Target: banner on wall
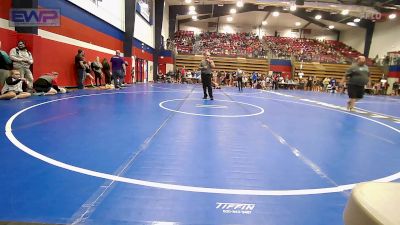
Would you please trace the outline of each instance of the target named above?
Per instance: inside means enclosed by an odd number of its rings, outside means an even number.
[[[153,0],[137,0],[136,6],[136,10],[148,23],[152,24],[152,6]]]

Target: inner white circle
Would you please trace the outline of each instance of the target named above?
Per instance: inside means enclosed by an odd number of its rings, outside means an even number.
[[[167,100],[159,103],[159,106],[164,109],[170,111],[183,114],[198,116],[211,117],[233,118],[256,116],[264,113],[264,109],[261,107],[251,104],[237,101],[221,100],[213,100],[213,102],[219,101],[221,102],[238,103],[238,104],[250,106],[258,109],[260,111],[259,112],[251,114],[228,115],[209,114],[195,113],[188,112],[172,109],[165,106],[163,105],[166,103],[174,101],[202,101],[198,99],[170,99],[172,100]]]
[[[121,92],[105,93],[85,95],[75,96],[53,100],[33,105],[22,110],[10,117],[5,126],[5,133],[8,139],[18,148],[24,152],[38,159],[58,167],[79,173],[110,180],[132,184],[162,189],[182,191],[204,193],[240,195],[267,196],[282,196],[307,195],[331,193],[340,192],[352,189],[357,183],[352,184],[342,185],[335,187],[324,188],[306,189],[282,190],[257,190],[235,189],[226,189],[178,185],[147,181],[124,177],[109,174],[95,171],[67,164],[48,157],[33,150],[21,143],[12,133],[12,123],[18,116],[27,111],[36,107],[54,102],[71,99],[94,96],[105,95],[133,93],[163,92],[161,91],[138,91],[136,92]],[[400,130],[378,121],[359,115],[326,107],[288,100],[284,100],[252,96],[246,96],[276,101],[287,102],[304,105],[340,112],[368,120],[386,127],[400,134]],[[379,182],[389,182],[395,180],[400,179],[400,172],[373,181]],[[173,91],[164,91],[168,93]]]

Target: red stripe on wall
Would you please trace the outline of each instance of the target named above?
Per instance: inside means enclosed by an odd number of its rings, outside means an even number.
[[[141,49],[134,47],[132,50],[135,57],[149,61],[153,61],[153,55],[145,51],[144,51]]]
[[[9,17],[9,10],[11,9],[12,5],[12,0],[0,0],[0,18],[7,19],[8,21]]]
[[[96,45],[106,48],[114,50],[123,50],[123,42],[113,37],[107,35],[101,32],[99,32],[90,27],[86,26],[64,16],[61,16],[61,27],[39,27],[41,29],[54,33],[85,42]]]
[[[159,63],[162,64],[173,64],[173,58],[171,57],[167,57],[163,56],[165,57],[159,57]]]
[[[0,40],[2,43],[1,49],[6,52],[9,53],[9,51],[17,45],[17,33],[14,31],[6,29],[0,28]]]
[[[276,72],[291,72],[292,70],[293,69],[289,66],[272,65],[270,65],[270,66],[270,70]]]

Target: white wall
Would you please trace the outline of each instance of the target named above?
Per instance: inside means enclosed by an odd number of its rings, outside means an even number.
[[[166,64],[166,72],[173,71],[174,69],[174,65],[172,64]]]
[[[381,59],[388,52],[396,51],[400,51],[400,18],[397,18],[396,20],[379,23],[376,23],[370,51],[370,57],[373,58],[378,54]]]
[[[250,32],[254,33],[261,37],[266,35],[267,36],[274,36],[276,30],[281,37],[292,37],[299,38],[301,33],[294,33],[291,28],[286,28],[264,27],[255,27],[242,25],[242,26],[235,25],[229,24],[219,24],[219,32],[224,33]],[[181,25],[180,29],[183,30],[193,31],[197,34],[203,32],[208,32],[208,24],[205,22],[189,22]],[[334,32],[327,30],[322,30],[312,29],[312,33],[305,36],[308,38],[320,39],[331,40],[336,40],[336,35]]]
[[[164,0],[164,5],[163,18],[162,31],[161,33],[164,38],[165,43],[166,41],[169,37],[169,4],[165,1]]]
[[[125,0],[104,0],[98,3],[97,5],[91,1],[85,0],[67,0],[83,9],[96,16],[116,27],[121,30],[125,32]]]
[[[316,29],[312,29],[311,32],[311,34],[306,34],[305,37],[308,38],[320,40],[337,40],[337,34],[335,32],[328,30]]]
[[[135,24],[134,37],[137,39],[154,48],[154,25],[151,25],[137,13],[136,12],[135,20]]]
[[[342,31],[340,37],[340,41],[352,47],[358,51],[362,53],[364,52],[365,42],[366,29],[355,27],[351,29],[346,31]]]
[[[204,22],[192,23],[194,22],[187,22],[189,23],[181,24],[180,26],[180,30],[192,31],[196,34],[202,33],[203,32],[207,32],[208,30],[208,23]]]

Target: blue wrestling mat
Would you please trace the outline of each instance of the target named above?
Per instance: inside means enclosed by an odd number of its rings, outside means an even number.
[[[151,85],[138,85],[115,91],[78,91],[63,95],[0,102],[0,121],[5,130],[0,137],[0,221],[29,222],[55,224],[125,225],[130,224],[163,225],[203,224],[306,225],[342,225],[342,214],[349,195],[355,184],[371,180],[398,181],[400,177],[400,98],[366,96],[357,106],[357,111],[349,112],[344,109],[347,99],[345,95],[296,91],[265,91],[246,89],[239,93],[234,87],[215,90],[214,101],[202,99],[202,87],[194,85],[155,84]]]

